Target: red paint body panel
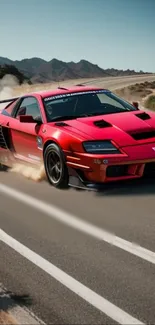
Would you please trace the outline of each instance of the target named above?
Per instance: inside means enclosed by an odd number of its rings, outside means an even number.
[[[155,131],[155,113],[149,112],[150,119],[143,120],[136,116],[138,113],[143,112],[138,110],[114,114],[110,114],[79,118],[70,120],[65,120],[66,126],[56,126],[54,122],[48,123],[46,117],[43,101],[44,98],[68,93],[89,91],[94,90],[99,90],[102,88],[88,87],[74,87],[67,90],[59,89],[43,92],[27,94],[25,97],[33,96],[37,99],[40,108],[43,124],[39,125],[36,123],[22,123],[16,118],[0,114],[0,124],[3,128],[6,127],[11,145],[9,149],[0,149],[0,158],[5,152],[11,154],[13,158],[36,164],[43,164],[43,149],[47,142],[53,141],[59,145],[65,153],[66,159],[66,164],[70,167],[76,170],[81,170],[85,179],[90,182],[105,182],[114,181],[131,178],[138,178],[143,175],[145,164],[149,161],[155,162],[155,134],[149,138],[142,138],[140,141],[135,139],[132,133],[142,133]],[[91,140],[111,140],[114,145],[119,149],[120,154],[92,154],[86,153],[83,146],[83,142]],[[124,173],[122,170],[122,175],[116,176],[108,175],[108,171],[109,167],[114,165],[127,166]],[[99,128],[94,125],[94,122],[103,119],[112,126],[103,128]],[[42,140],[42,148],[38,147],[37,140],[39,136]]]

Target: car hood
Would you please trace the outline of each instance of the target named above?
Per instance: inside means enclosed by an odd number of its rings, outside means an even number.
[[[103,115],[91,117],[80,118],[73,120],[68,120],[63,122],[65,123],[64,128],[68,131],[75,133],[79,133],[79,135],[83,135],[85,139],[91,140],[89,139],[96,140],[109,139],[114,141],[120,146],[124,146],[137,144],[137,141],[144,141],[144,139],[148,139],[152,137],[153,131],[155,136],[155,114],[150,112],[148,113],[139,110],[132,112],[126,112],[113,114]]]

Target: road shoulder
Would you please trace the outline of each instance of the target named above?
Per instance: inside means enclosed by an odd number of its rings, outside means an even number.
[[[30,324],[37,325],[44,324],[44,323],[25,307],[21,307],[12,297],[14,295],[9,292],[0,284],[0,325],[4,324],[11,325],[18,325],[16,324],[25,325],[32,325]]]

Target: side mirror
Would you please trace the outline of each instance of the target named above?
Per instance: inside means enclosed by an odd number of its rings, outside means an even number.
[[[139,103],[137,102],[132,102],[132,105],[137,109],[139,109]]]
[[[35,123],[39,125],[43,124],[42,123],[42,121],[41,117],[37,116],[39,117],[34,118],[30,115],[20,115],[19,117],[19,121],[22,123]]]
[[[35,122],[32,116],[30,115],[20,115],[19,117],[19,121],[22,123],[35,123]]]

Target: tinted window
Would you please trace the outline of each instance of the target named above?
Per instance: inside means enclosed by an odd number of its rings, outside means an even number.
[[[134,111],[137,109],[127,102],[109,91],[101,90],[91,91],[80,93],[73,93],[62,95],[58,95],[52,98],[52,96],[44,99],[45,109],[48,121],[51,121],[57,118],[62,117],[62,119],[66,117],[66,119],[79,117],[90,116],[109,114],[124,112],[130,111]]]
[[[20,106],[17,111],[16,116],[18,119],[19,115],[30,115],[34,117],[32,118],[41,117],[39,106],[37,100],[33,97],[28,97],[24,99],[23,98],[22,104],[21,102]]]

